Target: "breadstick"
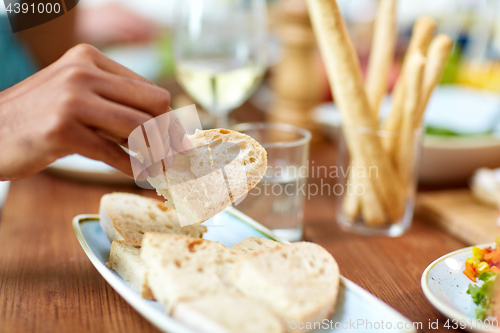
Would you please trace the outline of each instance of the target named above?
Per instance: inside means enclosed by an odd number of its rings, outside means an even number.
[[[408,190],[410,182],[414,164],[415,148],[415,122],[418,116],[420,103],[422,96],[422,84],[424,75],[424,71],[426,59],[422,54],[417,51],[408,60],[408,69],[405,82],[405,102],[403,107],[401,131],[399,138],[398,151],[397,157],[398,165],[397,166],[404,184]]]
[[[378,168],[378,177],[372,177],[366,180],[372,182],[372,188],[376,190],[376,194],[391,220],[396,220],[400,218],[401,207],[404,206],[404,198],[399,195],[403,190],[401,181],[393,165],[383,151],[381,142],[377,134],[377,123],[372,114],[364,88],[361,71],[356,52],[347,32],[346,26],[335,0],[307,0],[311,19],[335,99],[342,117],[343,131],[349,151],[354,162],[366,168],[370,166]],[[369,197],[362,195],[363,209],[373,209],[372,204],[365,205],[364,201]],[[366,133],[361,133],[360,128],[366,129]]]
[[[388,154],[392,163],[396,166],[398,165],[398,145],[402,119],[402,110],[405,102],[405,89],[404,85],[408,64],[407,60],[413,53],[418,52],[425,56],[436,27],[436,23],[433,19],[426,17],[422,17],[417,20],[414,26],[412,35],[405,57],[400,75],[393,90],[391,110],[389,115],[383,126],[384,131],[388,132],[388,136],[382,141],[384,149]],[[353,201],[345,205],[353,210],[356,205]],[[354,198],[350,198],[347,200],[354,200]]]
[[[386,223],[387,219],[382,204],[376,194],[376,190],[373,186],[373,183],[369,179],[359,178],[356,177],[356,173],[358,165],[354,165],[349,172],[347,187],[346,192],[343,199],[342,206],[343,213],[352,219],[356,218],[361,211],[363,219],[370,225],[381,225]],[[356,192],[358,183],[363,186],[364,192],[359,195]],[[362,202],[369,208],[362,209]]]
[[[360,197],[355,193],[351,191],[350,193],[346,192],[343,198],[342,205],[342,209],[344,214],[348,216],[352,219],[355,219],[358,215],[360,211]],[[348,188],[355,189],[359,183],[357,179],[353,173],[352,169],[348,172],[347,185]]]
[[[383,126],[384,131],[387,131],[389,135],[387,139],[383,141],[385,150],[393,159],[395,164],[395,159],[399,132],[401,127],[402,111],[405,98],[404,95],[405,90],[404,85],[406,72],[408,71],[408,60],[412,54],[418,51],[425,56],[427,53],[427,49],[434,33],[436,27],[436,23],[433,19],[426,17],[422,17],[417,20],[414,26],[411,39],[405,55],[405,59],[403,63],[401,72],[395,85],[392,94],[392,101],[391,110],[388,117]]]
[[[397,0],[379,0],[372,41],[365,86],[367,95],[373,115],[378,121],[378,117],[380,104],[387,91],[388,81],[390,71],[394,57],[394,52],[397,38],[396,21],[396,8]]]
[[[397,39],[396,20],[396,15],[395,15],[397,0],[379,0],[375,22],[368,68],[365,85],[365,89],[372,113],[374,118],[378,121],[380,104],[387,91],[388,81],[390,71],[394,56],[394,51]],[[355,194],[352,194],[344,196],[343,207],[344,214],[354,218],[358,215],[360,207],[360,198]],[[358,183],[354,174],[350,171],[348,181],[355,186]],[[383,221],[382,212],[380,209],[378,219]]]
[[[356,178],[352,169],[350,169],[348,173],[347,184],[346,183],[347,188],[344,195],[342,203],[342,210],[344,214],[352,219],[355,219],[360,211],[360,199],[354,191],[358,183]]]
[[[424,58],[420,53],[415,53],[410,60],[408,71],[408,77],[405,83],[405,94],[406,98],[403,116],[403,122],[399,144],[398,163],[398,169],[403,180],[406,184],[410,184],[414,166],[415,140],[416,131],[421,127],[423,115],[430,96],[438,83],[443,69],[453,43],[447,35],[441,34],[434,38],[429,46],[427,60],[424,68]]]
[[[358,197],[360,200],[360,206],[359,208],[363,217],[363,221],[367,221],[368,225],[378,226],[386,224],[389,220],[385,212],[383,203],[381,201],[380,195],[377,191],[374,184],[370,179],[363,178],[359,181],[364,187],[364,193]]]
[[[431,94],[441,78],[444,67],[452,48],[453,42],[450,37],[444,34],[438,34],[432,41],[429,47],[427,57],[427,61],[424,72],[422,96],[415,124],[415,129],[421,126],[424,113]]]

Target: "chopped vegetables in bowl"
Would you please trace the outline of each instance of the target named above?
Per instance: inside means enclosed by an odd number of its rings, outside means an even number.
[[[500,237],[497,237],[495,241],[496,245],[495,248],[486,248],[482,249],[478,247],[472,247],[472,257],[466,258],[464,274],[473,282],[478,284],[470,284],[466,293],[470,294],[475,304],[480,307],[476,309],[476,315],[478,319],[483,319],[490,316],[498,317],[500,314],[495,304],[496,294],[497,277],[500,270]]]
[[[467,259],[465,263],[465,269],[463,272],[471,281],[476,282],[476,278],[485,272],[500,272],[500,236],[495,239],[496,246],[493,250],[493,248],[488,248],[482,249],[478,247],[474,246],[472,249],[472,256]]]
[[[470,284],[467,293],[470,294],[475,304],[479,306],[476,310],[476,318],[483,320],[485,317],[492,316],[496,317],[500,314],[496,311],[495,302],[494,291],[496,283],[496,279],[498,275],[498,272],[484,272],[479,275],[479,280],[484,282],[481,286],[477,285]]]

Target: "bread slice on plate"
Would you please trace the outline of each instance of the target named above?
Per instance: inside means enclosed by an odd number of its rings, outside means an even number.
[[[198,298],[179,303],[173,310],[173,317],[177,320],[185,324],[193,329],[197,332],[204,333],[277,333],[284,332],[281,320],[264,306],[250,299],[241,296],[223,292],[218,294],[202,296]]]
[[[323,248],[317,244],[306,242],[299,242],[267,250],[254,252],[246,255],[233,266],[233,270],[230,276],[230,280],[243,295],[265,305],[282,318],[288,331],[292,331],[290,325],[292,319],[299,323],[320,322],[333,314],[337,299],[339,288],[339,271],[338,266],[333,257]],[[298,329],[293,332],[308,331]]]
[[[142,297],[149,299],[154,299],[145,276],[146,270],[145,266],[140,256],[141,241],[127,240],[113,241],[111,246],[108,267],[115,271],[135,290],[140,293]],[[237,254],[244,254],[263,249],[281,246],[281,244],[277,242],[268,239],[255,237],[251,237],[233,246],[231,250]],[[183,241],[181,238],[179,241]]]
[[[146,233],[141,243],[137,241],[116,241],[112,244],[109,267],[113,269],[145,297],[156,300],[166,307],[166,312],[185,324],[203,332],[305,332],[309,330],[292,330],[290,324],[293,320],[298,323],[320,322],[333,314],[339,290],[339,269],[333,257],[322,247],[313,243],[303,242],[283,245],[270,240],[254,237],[246,239],[229,249],[217,242],[180,235],[153,233]]]
[[[145,280],[145,275],[146,271],[145,266],[140,257],[141,241],[127,241],[124,240],[120,241],[113,241],[110,252],[108,267],[114,270],[136,291],[140,293],[142,297],[149,299],[154,299],[148,286]]]
[[[202,237],[203,233],[207,230],[205,226],[199,225],[192,225],[181,227],[175,211],[166,207],[162,201],[130,193],[112,193],[102,196],[100,204],[100,223],[102,228],[110,241],[121,240],[141,240],[146,232],[153,232],[188,235],[197,238]]]
[[[267,168],[267,154],[260,144],[247,135],[234,131],[223,129],[215,129],[204,131],[197,131],[189,137],[195,149],[191,150],[188,155],[176,155],[174,165],[170,167],[161,175],[154,177],[148,177],[148,181],[156,188],[158,194],[166,199],[165,205],[177,211],[181,225],[187,225],[204,221],[212,217],[243,196],[261,180]]]
[[[226,282],[227,276],[237,259],[238,255],[218,242],[178,235],[151,233],[146,233],[142,243],[141,258],[145,265],[147,274],[147,282],[155,299],[167,308],[167,313],[171,312],[173,306],[182,301],[197,298],[205,295],[231,291]]]
[[[275,248],[281,246],[282,244],[278,242],[269,239],[257,237],[251,237],[242,241],[231,247],[231,250],[236,252],[239,254],[245,254],[260,250]]]

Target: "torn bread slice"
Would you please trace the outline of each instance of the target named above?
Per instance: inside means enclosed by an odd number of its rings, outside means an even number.
[[[231,249],[239,254],[245,254],[260,250],[275,248],[281,246],[282,244],[273,240],[259,237],[251,237],[242,241],[231,247]]]
[[[108,267],[115,271],[136,291],[140,293],[142,297],[149,299],[154,299],[148,286],[145,280],[146,269],[140,257],[141,241],[121,240],[123,241],[113,241],[111,246]]]
[[[141,258],[145,265],[147,274],[147,282],[155,299],[166,307],[167,313],[171,313],[171,308],[181,301],[192,299],[208,294],[214,294],[231,290],[226,283],[227,276],[237,259],[238,255],[218,242],[178,235],[151,233],[146,233],[142,243]]]
[[[204,221],[214,216],[233,202],[242,197],[260,181],[267,169],[267,154],[263,147],[256,141],[249,136],[238,132],[224,129],[214,129],[205,131],[198,130],[189,137],[194,147],[199,148],[191,150],[188,155],[176,155],[174,164],[161,175],[154,177],[148,177],[148,181],[156,188],[158,195],[162,195],[166,200],[165,205],[177,211],[181,225],[186,225]]]
[[[142,297],[149,299],[154,299],[145,276],[146,271],[144,263],[140,257],[141,241],[121,240],[123,241],[114,241],[111,246],[108,267],[114,270],[135,290],[140,293]],[[272,247],[280,246],[281,244],[265,238],[251,237],[233,246],[231,250],[239,254],[243,254]]]
[[[197,332],[204,333],[280,333],[284,331],[281,321],[277,316],[259,303],[244,297],[229,293],[224,292],[212,295],[207,295],[180,303],[174,307],[173,314],[174,318],[192,328]]]
[[[274,249],[259,251],[245,255],[234,265],[230,280],[243,295],[267,306],[284,320],[288,331],[299,332],[308,330],[292,330],[288,324],[293,320],[304,323],[311,322],[319,322],[330,317],[335,309],[339,288],[339,270],[336,261],[326,250],[317,244],[305,242],[283,245]]]
[[[166,207],[161,201],[154,199],[130,193],[113,193],[102,196],[100,204],[100,223],[102,228],[110,241],[121,240],[141,240],[145,232],[154,232],[186,235],[198,238],[207,230],[205,226],[199,225],[193,225],[182,227],[180,225],[175,211]]]

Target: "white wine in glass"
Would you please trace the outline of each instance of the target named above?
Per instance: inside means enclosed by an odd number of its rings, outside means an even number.
[[[244,103],[256,89],[262,78],[266,68],[266,49],[267,43],[266,24],[266,8],[264,0],[179,0],[179,16],[177,20],[174,42],[174,51],[176,62],[176,72],[177,80],[187,93],[195,99],[204,109],[217,118],[216,127],[227,127],[227,113]]]

